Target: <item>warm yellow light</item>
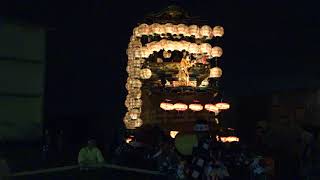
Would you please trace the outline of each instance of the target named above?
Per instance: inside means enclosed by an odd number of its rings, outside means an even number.
[[[241,140],[237,137],[233,136],[229,136],[227,137],[219,137],[219,138],[223,143],[230,142],[228,143],[233,142],[238,142]]]
[[[221,26],[215,26],[212,31],[213,36],[216,37],[222,37],[224,34],[224,28]]]
[[[135,128],[141,127],[143,124],[143,123],[142,119],[139,118],[135,120],[134,121],[135,125],[134,123]]]
[[[183,103],[177,103],[175,104],[174,105],[174,109],[177,111],[184,111],[188,109],[188,105],[187,105]]]
[[[205,109],[211,112],[219,113],[217,112],[219,112],[219,108],[217,107],[213,104],[206,104],[205,107]]]
[[[211,51],[211,56],[214,57],[221,57],[223,53],[223,52],[222,48],[221,48],[217,46],[216,46],[212,48]]]
[[[141,110],[139,109],[132,109],[128,112],[130,117],[130,118],[134,120],[139,118],[140,114],[141,114]]]
[[[160,108],[167,111],[174,110],[174,105],[170,103],[166,102],[162,102],[160,105]]]
[[[210,69],[210,73],[209,77],[212,78],[220,78],[222,76],[222,72],[221,68],[217,67],[212,68]]]
[[[210,44],[206,43],[204,43],[200,45],[201,53],[206,54],[210,54],[211,53],[211,49],[212,49]]]
[[[226,110],[230,108],[230,105],[227,103],[217,103],[216,106],[221,110]]]
[[[152,71],[150,69],[146,68],[144,69],[143,69],[139,72],[141,73],[140,76],[142,79],[147,79],[151,78],[152,74]]]
[[[203,106],[200,104],[191,104],[189,105],[189,109],[191,109],[193,111],[202,111],[203,110]]]
[[[163,51],[163,57],[166,58],[170,58],[171,56],[171,52],[167,51]]]
[[[180,131],[170,131],[170,136],[173,138],[177,137],[176,136],[179,132]]]
[[[200,31],[200,35],[203,37],[209,38],[211,35],[212,30],[210,26],[206,25],[205,25],[201,27]]]
[[[195,37],[199,36],[199,27],[196,25],[192,25],[190,26],[189,27],[189,32],[191,36],[195,36]]]
[[[184,24],[179,24],[177,27],[178,34],[183,35],[187,34],[189,30],[188,28],[189,27]]]

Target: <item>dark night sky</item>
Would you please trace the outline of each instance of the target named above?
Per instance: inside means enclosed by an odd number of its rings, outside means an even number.
[[[50,115],[65,116],[76,114],[84,115],[89,114],[112,114],[112,118],[120,118],[122,113],[118,109],[123,107],[125,92],[124,84],[126,77],[125,67],[126,63],[125,51],[133,28],[147,13],[163,9],[169,1],[160,0],[144,1],[117,1],[99,0],[59,1],[33,0],[26,2],[10,0],[1,7],[2,15],[24,21],[49,27],[47,55],[48,62],[46,96],[47,108]],[[180,0],[181,5],[192,15],[207,19],[209,24],[215,25],[219,24],[225,27],[224,52],[221,64],[224,71],[222,84],[225,93],[231,96],[267,93],[277,89],[289,89],[315,87],[320,87],[319,55],[320,29],[320,16],[317,3],[309,1],[302,1],[296,2],[285,0],[256,1],[252,0],[242,1],[202,1],[196,0],[184,1]]]

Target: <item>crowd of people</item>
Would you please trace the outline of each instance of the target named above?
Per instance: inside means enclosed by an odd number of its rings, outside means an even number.
[[[210,135],[209,127],[206,121],[198,120],[194,127],[194,132],[197,138],[197,143],[195,143],[192,149],[192,153],[187,155],[182,153],[177,150],[173,139],[163,135],[158,144],[151,145],[145,142],[140,138],[133,138],[131,142],[125,142],[117,148],[114,158],[114,163],[121,165],[135,167],[160,171],[162,173],[170,179],[201,180],[244,179],[248,180],[249,179],[255,180],[262,179],[270,179],[274,178],[274,162],[272,158],[265,153],[261,154],[250,153],[247,147],[238,142],[224,143],[211,134]]]

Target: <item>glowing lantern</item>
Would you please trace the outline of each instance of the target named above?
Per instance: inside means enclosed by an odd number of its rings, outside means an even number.
[[[193,111],[199,111],[203,110],[203,106],[200,104],[191,104],[189,105],[189,109],[191,109]]]
[[[166,47],[164,47],[165,50],[170,51],[174,51],[175,49],[175,45],[174,41],[167,41]]]
[[[143,69],[139,72],[141,73],[140,76],[142,79],[149,79],[152,75],[152,71],[150,69],[146,68],[144,69]]]
[[[226,137],[220,137],[220,139],[223,143],[230,142],[228,143],[233,142],[239,142],[239,138],[234,136],[230,136]]]
[[[212,104],[206,104],[205,107],[206,110],[212,112],[218,113],[219,112],[219,108],[216,106]]]
[[[137,120],[140,115],[141,114],[141,110],[139,109],[132,109],[128,112],[130,117],[130,118],[134,120],[135,120],[136,118]]]
[[[176,136],[179,132],[180,131],[170,131],[170,136],[173,138],[177,137]]]
[[[161,26],[160,28],[161,25],[157,23],[155,23],[150,26],[151,30],[152,33],[155,34],[161,34]]]
[[[175,26],[173,24],[169,23],[165,24],[165,32],[168,34],[173,34]]]
[[[216,46],[212,48],[211,52],[211,56],[214,57],[221,57],[223,53],[223,52],[222,48],[221,48],[217,46]]]
[[[139,37],[142,35],[140,33],[139,35],[138,27],[137,27],[133,29],[133,32],[134,36]]]
[[[189,27],[189,33],[191,36],[195,36],[195,37],[199,36],[199,27],[196,25],[192,25],[190,26]]]
[[[167,111],[174,110],[174,106],[172,103],[164,102],[163,102],[160,104],[160,108]]]
[[[214,37],[222,37],[224,34],[224,28],[221,26],[215,26],[213,29],[212,33]]]
[[[180,51],[182,51],[184,47],[183,46],[181,42],[175,41],[174,40],[174,44],[175,50]]]
[[[188,30],[188,26],[187,26],[184,24],[180,24],[177,26],[177,30],[178,34],[183,35],[187,34]]]
[[[130,89],[129,94],[130,97],[136,99],[140,99],[142,94],[142,93],[140,89]]]
[[[142,126],[143,124],[143,123],[142,119],[138,118],[139,119],[134,120],[134,127],[137,128]]]
[[[206,26],[202,26],[200,30],[200,35],[203,37],[210,37],[212,30],[210,26],[204,25]]]
[[[221,110],[226,110],[230,108],[230,105],[228,103],[224,103],[220,102],[222,103],[217,103],[216,106]]]
[[[159,28],[159,34],[162,35],[162,36],[166,34],[166,30],[164,25],[160,25]]]
[[[210,73],[209,77],[212,78],[220,78],[222,76],[222,72],[221,68],[217,67],[212,68],[210,69]]]
[[[210,44],[206,43],[204,43],[200,45],[200,47],[201,53],[208,54],[212,53],[211,52],[211,48],[212,49]]]
[[[139,35],[147,35],[149,32],[149,28],[147,24],[142,24],[138,27],[138,31]]]
[[[135,129],[135,122],[131,120],[124,119],[124,122],[127,129]]]
[[[151,52],[150,51],[148,47],[144,47],[140,48],[140,56],[143,58],[148,58]]]
[[[163,51],[163,57],[166,58],[170,58],[171,56],[171,52],[167,51]]]
[[[174,105],[174,109],[177,111],[184,111],[188,109],[188,105],[187,105],[183,103],[177,103],[175,104]]]
[[[188,48],[188,51],[193,54],[198,54],[199,50],[199,48],[197,44],[193,43],[191,43]]]

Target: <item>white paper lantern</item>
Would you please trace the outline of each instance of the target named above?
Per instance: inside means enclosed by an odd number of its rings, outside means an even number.
[[[141,113],[141,110],[139,109],[131,109],[128,113],[130,117],[130,118],[134,120],[139,118]]]
[[[206,104],[205,107],[206,110],[210,112],[218,113],[219,112],[219,108],[213,104]]]
[[[150,30],[148,29],[150,29],[148,25],[146,24],[141,24],[138,28],[138,33],[141,35],[147,35],[148,34]]]
[[[161,103],[160,104],[160,108],[166,111],[169,111],[174,110],[174,105],[171,103],[167,102],[163,102]]]
[[[178,34],[181,35],[186,35],[187,34],[189,29],[187,28],[189,27],[184,24],[179,24],[177,27]]]
[[[134,123],[135,128],[141,127],[143,124],[143,123],[142,119],[139,118],[135,120],[134,121],[135,125]]]
[[[152,75],[152,71],[150,69],[146,68],[144,69],[142,69],[140,73],[141,73],[140,76],[142,79],[149,79]]]
[[[220,78],[222,75],[222,69],[218,67],[214,67],[210,69],[210,73],[209,77],[212,78]]]
[[[214,57],[221,57],[223,53],[223,52],[222,48],[221,48],[217,46],[216,46],[212,48],[211,51],[211,56]]]
[[[193,103],[195,104],[191,104],[189,105],[189,109],[191,109],[193,111],[202,111],[203,110],[203,106],[200,104]]]
[[[136,89],[138,88],[134,89],[133,88],[129,90],[131,91],[127,92],[130,93],[127,95],[131,98],[136,99],[140,99],[142,95],[142,93],[141,89]]]
[[[210,44],[206,43],[204,43],[200,45],[201,53],[206,54],[210,54],[211,53],[211,49],[212,49]]]
[[[198,37],[199,35],[199,27],[196,25],[193,25],[189,26],[189,34],[192,36]]]
[[[226,110],[230,108],[230,105],[227,103],[220,102],[222,103],[217,103],[216,106],[221,110]]]
[[[214,37],[222,37],[224,34],[224,28],[221,26],[215,26],[213,29],[212,33]]]
[[[165,32],[168,34],[173,34],[175,26],[173,24],[169,23],[165,24]]]
[[[174,109],[177,111],[186,111],[188,109],[188,105],[187,105],[183,103],[175,103],[174,105]]]
[[[200,35],[203,37],[207,37],[207,38],[211,36],[211,34],[212,30],[210,26],[204,25],[206,26],[202,26],[200,30]]]
[[[157,23],[155,23],[150,26],[151,30],[152,33],[155,34],[161,34],[161,25]]]
[[[188,52],[194,54],[198,54],[200,51],[199,46],[197,44],[193,43],[192,43],[189,45]]]

